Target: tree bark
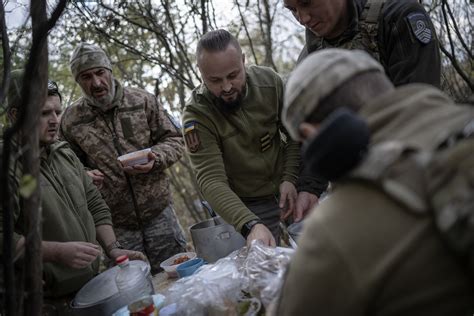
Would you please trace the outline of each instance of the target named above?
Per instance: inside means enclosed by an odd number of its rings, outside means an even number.
[[[26,102],[24,131],[22,134],[22,143],[30,149],[25,152],[23,159],[24,174],[28,174],[37,180],[37,186],[33,193],[28,197],[24,197],[23,204],[23,212],[25,215],[26,234],[25,239],[25,284],[29,284],[26,288],[25,311],[25,315],[40,315],[42,307],[43,297],[42,274],[42,254],[41,247],[42,235],[40,194],[39,175],[40,164],[39,139],[37,131],[38,121],[41,109],[46,99],[48,68],[48,57],[47,42],[45,34],[47,18],[46,11],[46,0],[32,0],[30,6],[30,12],[32,20],[33,38],[32,48],[37,48],[36,53],[36,60],[31,73],[27,73],[31,82],[29,97]],[[28,80],[23,83],[26,85]]]
[[[3,248],[3,271],[5,291],[5,301],[0,303],[4,306],[6,315],[13,315],[16,308],[15,300],[16,294],[14,281],[15,277],[14,265],[13,264],[14,248],[12,243],[13,225],[13,217],[11,205],[11,197],[9,193],[8,171],[9,169],[11,136],[12,137],[16,128],[12,127],[5,131],[4,139],[3,160],[0,164],[0,197],[1,209],[3,213],[3,220],[2,225],[4,237]],[[3,55],[3,78],[0,93],[0,104],[3,104],[8,90],[10,75],[11,59],[8,34],[6,26],[4,4],[0,4],[0,19],[1,35]]]
[[[208,30],[207,21],[207,17],[206,2],[208,1],[204,0],[201,0],[201,14],[202,30],[202,34],[206,34]]]

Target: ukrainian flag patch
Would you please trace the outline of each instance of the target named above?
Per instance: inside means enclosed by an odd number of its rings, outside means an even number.
[[[184,136],[186,144],[187,147],[190,152],[193,153],[197,152],[201,144],[197,129],[197,124],[194,120],[189,122],[184,123]]]

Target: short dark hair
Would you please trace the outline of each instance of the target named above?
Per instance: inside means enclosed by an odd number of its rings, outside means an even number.
[[[359,74],[349,79],[338,87],[329,95],[319,102],[319,104],[306,120],[308,123],[321,123],[326,118],[335,110],[341,107],[346,107],[355,112],[358,112],[360,108],[372,99],[388,90],[393,88],[393,85],[384,73],[371,71]]]
[[[235,37],[227,31],[223,29],[217,29],[219,30],[214,30],[207,33],[202,36],[197,45],[196,52],[196,58],[199,59],[200,53],[204,50],[211,52],[215,52],[224,51],[230,44],[240,51],[241,51],[240,45]]]
[[[7,111],[14,108],[16,109],[20,106],[23,81],[23,70],[13,70],[11,74],[10,84],[8,94]],[[51,80],[48,80],[47,85],[47,95],[50,96],[57,95],[60,99],[61,104],[62,102],[62,97],[59,90],[57,83]]]
[[[59,96],[61,103],[62,101],[62,97],[60,93],[59,94],[59,89],[57,84],[55,81],[49,80],[48,81],[47,86],[48,96],[52,96],[56,95]]]

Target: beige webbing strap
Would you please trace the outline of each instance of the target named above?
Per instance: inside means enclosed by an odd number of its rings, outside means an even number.
[[[387,141],[372,147],[362,164],[357,167],[349,176],[349,178],[367,180],[374,183],[380,188],[389,196],[408,207],[412,211],[416,213],[424,213],[428,208],[422,191],[415,189],[423,186],[411,185],[413,184],[422,183],[424,174],[423,166],[430,160],[431,155],[426,155],[416,152],[414,148],[397,141]],[[408,155],[412,155],[413,161],[409,166],[417,166],[411,169],[410,175],[401,173],[401,168],[397,175],[393,174],[393,168],[402,157]]]
[[[385,0],[369,0],[368,2],[369,6],[367,14],[365,21],[369,23],[377,23],[378,21],[379,16],[385,2]]]

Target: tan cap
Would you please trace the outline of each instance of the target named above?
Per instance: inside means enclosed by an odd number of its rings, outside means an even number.
[[[70,63],[71,72],[75,79],[77,79],[77,76],[82,72],[93,68],[97,68],[101,67],[106,68],[112,71],[111,63],[105,52],[99,47],[95,45],[86,43],[80,43],[74,50],[71,56]]]
[[[290,75],[285,89],[284,104],[282,115],[282,120],[284,125],[293,139],[299,140],[299,125],[307,119],[316,108],[321,100],[330,95],[339,86],[352,77],[363,72],[374,71],[384,72],[382,65],[365,52],[360,50],[349,50],[332,48],[315,52],[307,56],[295,69]]]

